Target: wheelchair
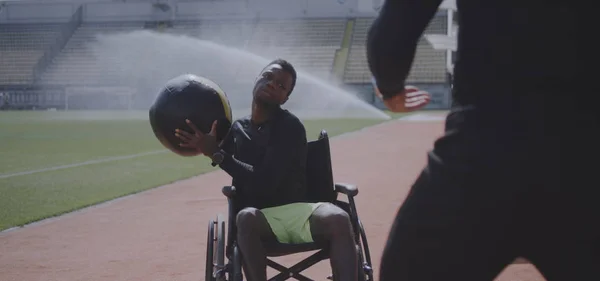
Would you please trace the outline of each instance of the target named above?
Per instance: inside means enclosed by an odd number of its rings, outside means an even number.
[[[355,185],[334,182],[333,178],[329,139],[327,132],[322,129],[317,140],[308,142],[307,168],[308,194],[307,202],[331,202],[348,212],[352,223],[358,255],[358,281],[373,281],[373,272],[370,254],[365,232],[357,213],[354,198],[359,193]],[[236,228],[235,224],[237,212],[243,208],[236,206],[235,201],[236,190],[234,186],[225,186],[222,190],[228,201],[228,217],[226,222],[219,213],[215,219],[209,221],[208,226],[205,281],[242,281],[243,276],[241,252],[236,245]],[[321,261],[329,259],[328,246],[316,243],[288,244],[273,242],[273,245],[266,245],[267,257],[267,266],[281,272],[268,281],[282,281],[292,278],[302,281],[313,281],[300,273]],[[288,268],[268,258],[295,254],[310,251],[318,251]],[[340,193],[346,195],[347,202],[336,199]],[[330,275],[327,279],[336,280],[335,276]]]

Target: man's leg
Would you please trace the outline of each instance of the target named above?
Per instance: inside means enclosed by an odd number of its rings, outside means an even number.
[[[561,192],[541,190],[533,196],[543,197],[544,201],[531,207],[531,214],[528,218],[530,230],[530,236],[522,238],[526,243],[523,255],[533,264],[548,281],[577,280],[598,280],[600,259],[600,254],[598,226],[599,213],[597,199],[588,191],[582,190],[581,194],[569,194]],[[596,188],[597,185],[588,184],[579,185],[588,188]],[[574,189],[580,189],[576,186],[568,186]],[[590,179],[590,183],[595,182]]]
[[[600,229],[597,224],[600,219],[600,210],[598,184],[598,167],[597,162],[600,157],[600,132],[594,117],[584,115],[580,117],[576,114],[560,116],[560,120],[552,123],[554,129],[561,134],[557,137],[544,136],[545,142],[536,156],[546,165],[538,176],[543,183],[539,189],[528,195],[535,204],[531,204],[526,217],[530,235],[522,238],[527,243],[523,255],[536,266],[548,281],[563,280],[600,280],[598,266],[600,262]]]
[[[449,116],[446,135],[435,142],[434,148],[429,157],[429,162],[412,187],[408,196],[400,208],[394,221],[383,254],[380,269],[380,281],[406,280],[410,281],[437,280],[490,281],[517,257],[517,247],[515,243],[519,234],[519,223],[516,219],[523,203],[519,198],[520,186],[527,184],[524,174],[527,170],[523,159],[519,158],[522,148],[508,140],[502,140],[503,136],[489,130],[473,130],[457,131],[453,129],[453,122],[462,123],[460,116]]]
[[[330,243],[330,258],[331,264],[336,280],[343,281],[353,281],[357,280],[358,256],[354,238],[353,230],[349,216],[345,211],[331,203],[325,203],[316,208],[309,219],[312,234],[316,241],[323,239]]]
[[[490,281],[508,264],[516,258],[515,249],[512,243],[515,234],[514,229],[509,222],[497,217],[492,219],[491,212],[473,208],[456,206],[444,206],[443,200],[454,200],[449,198],[445,199],[443,194],[430,194],[426,193],[432,186],[427,184],[427,175],[421,175],[410,194],[398,212],[391,229],[381,260],[380,281],[405,280],[413,281],[434,280]],[[467,217],[465,212],[479,212],[482,216],[481,220]],[[491,220],[495,220],[497,224],[484,221],[486,216]],[[448,186],[449,190],[455,186]]]
[[[266,253],[263,241],[276,241],[276,238],[271,229],[266,219],[260,210],[253,208],[245,208],[239,212],[236,218],[237,236],[237,242],[242,254],[245,274],[248,281],[267,281],[266,268]]]

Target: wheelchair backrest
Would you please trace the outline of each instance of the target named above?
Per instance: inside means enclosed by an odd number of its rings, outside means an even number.
[[[307,185],[308,183],[307,201],[312,202],[331,202],[337,199],[337,194],[334,189],[334,184],[332,166],[331,154],[328,133],[324,130],[322,130],[317,140],[311,141],[308,142],[307,164]]]

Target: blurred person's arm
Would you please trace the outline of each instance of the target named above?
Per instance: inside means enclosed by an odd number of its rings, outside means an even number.
[[[378,16],[372,25],[368,33],[366,46],[369,67],[379,91],[385,100],[404,92],[406,79],[410,71],[414,58],[418,42],[429,23],[438,10],[442,0],[386,0],[382,7]]]

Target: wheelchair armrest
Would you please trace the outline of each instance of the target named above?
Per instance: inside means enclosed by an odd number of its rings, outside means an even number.
[[[222,188],[222,192],[227,198],[231,198],[235,197],[236,193],[236,190],[234,186],[225,186]]]
[[[338,192],[346,195],[352,197],[356,196],[358,193],[358,189],[356,185],[349,184],[343,183],[336,183],[334,187],[336,192]]]

